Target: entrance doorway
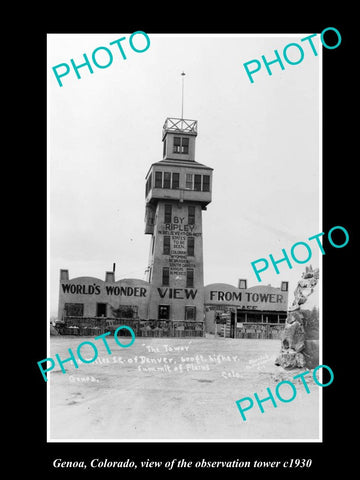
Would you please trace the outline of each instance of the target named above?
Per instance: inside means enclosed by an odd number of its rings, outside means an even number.
[[[96,316],[99,317],[106,317],[107,315],[107,304],[105,303],[97,303]]]

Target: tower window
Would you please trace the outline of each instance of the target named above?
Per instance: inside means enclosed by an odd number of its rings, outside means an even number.
[[[210,191],[210,176],[208,175],[203,175],[203,186],[202,190],[208,192]]]
[[[83,316],[84,308],[84,304],[80,303],[65,303],[64,310],[65,316]]]
[[[172,189],[179,189],[179,173],[172,173]]]
[[[164,236],[163,250],[163,254],[166,255],[170,255],[170,236]]]
[[[194,190],[197,191],[201,191],[201,175],[194,175]]]
[[[173,149],[173,153],[189,154],[189,139],[184,137],[174,137]]]
[[[193,206],[189,206],[188,209],[188,224],[190,225],[194,225],[195,223],[195,207]]]
[[[181,143],[181,138],[179,137],[174,137],[173,152],[174,153],[180,153]]]
[[[187,138],[182,138],[182,146],[181,146],[182,148],[181,153],[186,154],[190,153],[189,152],[189,139]]]
[[[192,190],[193,188],[193,174],[186,174],[186,189]]]
[[[190,256],[194,256],[194,248],[195,244],[194,242],[195,238],[189,236],[187,239],[187,255]]]
[[[186,287],[194,287],[194,269],[187,269],[186,276]]]
[[[163,267],[162,272],[162,285],[165,286],[169,286],[169,267]]]
[[[196,320],[196,307],[194,306],[185,306],[185,320]]]
[[[159,171],[155,172],[155,188],[162,188],[162,172],[157,172]]]
[[[163,157],[165,157],[166,153],[166,138],[163,142]]]
[[[152,185],[152,176],[151,173],[146,183],[146,197],[151,189]]]
[[[170,306],[168,305],[159,305],[158,310],[158,319],[161,320],[168,320],[170,317]]]
[[[171,172],[164,172],[164,181],[163,188],[168,189],[170,189],[171,179]]]
[[[164,208],[164,223],[171,223],[172,219],[172,205],[170,205],[166,204]]]

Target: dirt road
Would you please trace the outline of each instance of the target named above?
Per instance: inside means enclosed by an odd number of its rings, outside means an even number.
[[[50,375],[50,407],[48,415],[49,440],[110,440],[129,441],[149,440],[184,441],[188,440],[213,441],[298,440],[317,441],[319,437],[319,416],[320,388],[312,380],[308,381],[311,393],[307,394],[300,380],[293,380],[297,387],[297,397],[290,403],[277,402],[277,409],[268,401],[262,404],[266,412],[261,413],[256,404],[246,413],[248,419],[244,422],[234,401],[257,393],[261,399],[269,395],[265,388],[270,387],[273,393],[278,382],[292,377],[303,370],[287,372],[273,364],[280,347],[280,340],[223,339],[211,337],[206,339],[138,338],[130,348],[120,348],[111,336],[108,342],[112,351],[111,355],[107,352],[104,344],[96,341],[99,352],[98,360],[89,364],[80,363],[77,370],[71,362],[64,363],[67,373],[63,375],[58,364]],[[94,341],[91,337],[51,336],[51,356],[55,357],[56,352],[62,359],[69,358],[68,347],[75,352],[78,345],[85,341]],[[93,358],[93,351],[89,345],[81,348],[82,355],[87,358]],[[284,397],[291,396],[284,386]]]

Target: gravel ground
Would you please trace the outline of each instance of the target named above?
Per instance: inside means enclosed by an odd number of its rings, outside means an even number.
[[[319,441],[320,395],[321,388],[315,384],[310,375],[306,376],[310,391],[309,395],[299,379],[294,381],[292,377],[305,369],[286,371],[273,365],[280,348],[280,340],[226,339],[212,337],[189,339],[161,338],[137,338],[129,348],[120,348],[111,336],[108,341],[112,354],[108,353],[102,341],[95,341],[90,337],[52,336],[50,341],[51,357],[58,353],[61,359],[69,358],[68,347],[75,352],[79,344],[85,341],[95,343],[99,352],[97,361],[87,364],[78,361],[79,368],[75,368],[72,362],[65,363],[66,374],[62,373],[58,364],[50,374],[48,395],[50,400],[48,419],[49,440],[89,441],[94,440],[143,441],[272,441]],[[277,400],[277,408],[269,401],[263,403],[265,412],[261,413],[254,399],[255,392],[262,398],[268,397],[267,386],[275,394],[275,387],[281,380],[293,380],[297,388],[297,395],[293,401],[286,403]],[[243,420],[235,402],[244,397],[252,397],[255,406],[246,413],[247,421]],[[81,356],[91,359],[94,353],[89,344],[81,347]],[[285,384],[280,394],[285,398],[291,397],[291,392]]]

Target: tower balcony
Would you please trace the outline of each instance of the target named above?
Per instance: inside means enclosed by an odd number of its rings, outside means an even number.
[[[164,201],[169,200],[176,201],[181,203],[186,202],[198,203],[205,207],[211,202],[211,191],[196,191],[182,188],[176,189],[151,188],[146,197],[146,205],[156,205],[159,200],[163,200]]]
[[[165,121],[163,128],[162,137],[163,141],[167,133],[175,133],[192,135],[197,136],[197,121],[195,120],[184,119],[176,118],[172,118],[168,117]]]

